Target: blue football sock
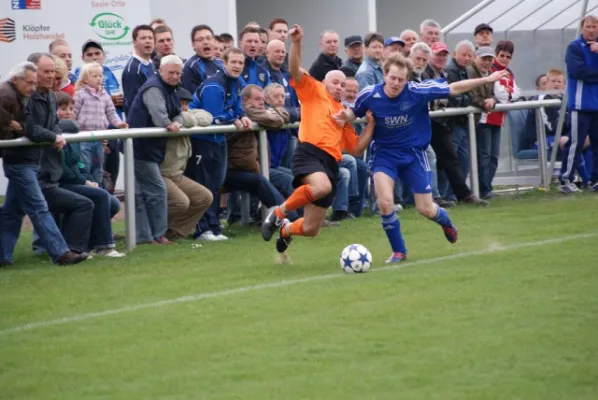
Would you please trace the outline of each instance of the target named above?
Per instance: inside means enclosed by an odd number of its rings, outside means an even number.
[[[444,227],[452,227],[453,225],[450,219],[446,210],[438,206],[437,210],[438,208],[437,215],[433,218],[430,219],[435,222]]]
[[[387,215],[382,215],[382,226],[387,236],[392,248],[393,252],[399,252],[407,255],[407,250],[405,244],[400,228],[400,223],[398,218],[395,212]]]

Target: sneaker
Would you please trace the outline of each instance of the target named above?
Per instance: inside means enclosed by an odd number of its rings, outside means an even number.
[[[156,245],[157,244],[162,245],[169,245],[173,244],[173,242],[169,240],[164,236],[162,236],[155,240]]]
[[[57,263],[61,266],[75,265],[89,258],[89,255],[86,253],[82,253],[78,254],[69,250],[58,259]]]
[[[487,206],[489,205],[488,201],[481,199],[476,196],[472,194],[462,199],[461,202],[464,203],[472,205],[483,206]]]
[[[559,188],[559,192],[566,194],[578,193],[581,191],[580,190],[576,185],[572,183],[567,183],[569,184],[562,184]]]
[[[277,206],[269,208],[267,216],[261,226],[262,236],[265,241],[270,241],[276,229],[281,227],[282,222],[279,217],[275,214],[275,210],[279,207]]]
[[[336,227],[340,226],[340,222],[336,221],[331,221],[326,219],[322,222],[321,227]]]
[[[338,211],[334,211],[331,216],[330,220],[333,221],[340,221],[348,219],[355,219],[356,217],[351,213],[347,211],[340,210]]]
[[[396,213],[400,213],[404,211],[404,209],[402,205],[397,203],[397,204],[394,205],[394,210]]]
[[[126,256],[126,254],[124,253],[119,252],[113,248],[106,248],[108,249],[95,250],[94,255],[113,258],[121,258]]]
[[[276,248],[278,252],[279,253],[283,253],[287,250],[289,246],[292,241],[292,236],[285,238],[282,235],[282,229],[284,229],[286,225],[290,223],[290,221],[289,220],[285,218],[280,225],[279,234],[278,238],[276,242]]]
[[[443,208],[450,208],[455,206],[457,204],[453,201],[448,199],[445,199],[440,197],[433,200],[439,206]]]
[[[455,226],[451,226],[449,227],[442,227],[445,236],[448,241],[453,244],[457,242],[458,236],[458,232]]]
[[[591,182],[588,186],[588,189],[589,191],[598,192],[598,182],[593,184]]]
[[[400,252],[393,252],[393,254],[387,259],[385,263],[388,264],[393,264],[398,263],[402,261],[405,261],[407,258],[405,254]]]
[[[218,237],[215,235],[214,235],[212,231],[205,231],[207,232],[203,232],[198,238],[198,240],[211,241],[219,241]]]
[[[229,238],[221,233],[217,235],[215,235],[216,240],[218,241],[222,241],[229,240]]]

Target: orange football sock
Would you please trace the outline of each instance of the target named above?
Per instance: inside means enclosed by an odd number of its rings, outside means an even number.
[[[275,213],[281,219],[285,217],[288,212],[296,210],[305,206],[317,200],[313,196],[310,185],[302,185],[296,189],[282,205],[276,209]]]
[[[304,232],[304,218],[300,218],[295,221],[284,226],[282,230],[282,236],[286,238],[290,236],[303,236]]]

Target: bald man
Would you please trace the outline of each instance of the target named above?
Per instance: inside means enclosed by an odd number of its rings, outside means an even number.
[[[302,105],[301,112],[301,124],[299,130],[299,143],[292,159],[293,184],[296,189],[282,205],[271,208],[262,226],[263,239],[269,241],[276,230],[280,232],[275,246],[279,253],[284,253],[290,244],[293,236],[317,236],[324,220],[327,210],[333,203],[336,182],[343,150],[354,151],[358,138],[351,124],[337,125],[332,116],[344,108],[340,98],[346,78],[342,71],[334,70],[327,73],[321,83],[301,69],[301,60],[303,29],[296,24],[289,33],[292,42],[290,58],[290,66],[291,84],[295,89]],[[286,217],[288,213],[303,207],[305,216],[291,223]]]

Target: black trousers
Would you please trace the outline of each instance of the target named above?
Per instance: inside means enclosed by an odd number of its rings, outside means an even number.
[[[443,125],[432,120],[432,134],[431,145],[437,156],[437,169],[444,171],[451,186],[458,200],[462,200],[472,194],[466,183],[466,178],[461,171],[457,155],[453,147],[452,136],[452,131]]]

